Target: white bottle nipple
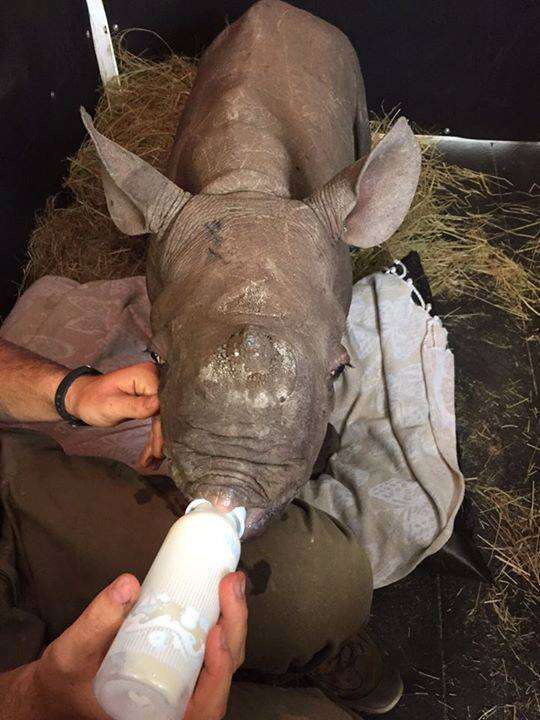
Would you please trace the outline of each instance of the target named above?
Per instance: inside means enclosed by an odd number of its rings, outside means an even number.
[[[186,509],[185,515],[200,508],[203,512],[203,505],[207,505],[213,511],[222,515],[232,522],[237,532],[239,538],[241,538],[244,532],[247,513],[245,507],[238,506],[226,513],[222,513],[208,500],[203,498],[193,499]]]

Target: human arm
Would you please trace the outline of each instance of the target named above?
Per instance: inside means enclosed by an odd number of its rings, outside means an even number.
[[[54,403],[54,398],[57,388],[61,381],[69,371],[67,367],[33,353],[6,340],[0,338],[0,420],[38,421],[59,420]]]
[[[65,397],[65,405],[68,412],[91,425],[103,427],[113,426],[127,419],[150,417],[157,412],[159,405],[157,394],[159,380],[157,370],[152,362],[148,362],[126,367],[104,375],[79,377],[71,385]],[[0,338],[0,420],[14,420],[24,422],[52,421],[59,420],[54,401],[57,387],[71,369]]]
[[[99,594],[73,625],[48,647],[39,660],[13,671],[0,675],[0,696],[3,700],[2,709],[2,720],[108,720],[95,699],[92,690],[92,681],[118,629],[138,598],[140,589],[137,581],[132,575],[124,575]],[[183,720],[219,720],[224,716],[233,673],[243,661],[247,626],[247,608],[245,600],[245,576],[241,573],[233,573],[223,579],[220,586],[221,619],[208,635],[204,663],[195,691]]]

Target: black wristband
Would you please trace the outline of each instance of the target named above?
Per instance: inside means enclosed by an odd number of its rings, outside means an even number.
[[[65,404],[65,400],[67,392],[73,382],[80,377],[86,375],[96,376],[102,374],[100,371],[87,365],[84,365],[69,372],[60,383],[55,394],[55,407],[60,417],[68,422],[73,427],[78,427],[87,426],[86,422],[70,414],[66,409]]]

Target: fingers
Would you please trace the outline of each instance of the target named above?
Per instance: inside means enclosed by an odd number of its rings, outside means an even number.
[[[138,460],[138,465],[143,468],[150,467],[153,463],[152,440],[150,436],[144,448],[140,454]]]
[[[248,613],[245,595],[246,576],[241,571],[227,575],[222,581],[219,588],[221,613],[219,624],[225,634],[226,640],[235,666],[235,670],[243,664],[245,656],[245,648],[247,629],[247,617]]]
[[[159,409],[159,400],[157,396],[135,396],[122,393],[119,393],[109,399],[108,404],[108,414],[111,420],[117,423],[129,419],[145,419],[153,416]]]
[[[144,419],[154,416],[159,410],[159,400],[157,395],[159,383],[159,375],[154,363],[146,362],[120,369],[103,377],[104,405],[103,411],[105,422],[109,424],[116,424],[128,419]]]
[[[221,720],[225,714],[233,674],[235,669],[234,664],[223,629],[220,625],[216,625],[210,632],[207,638],[204,665],[200,675],[193,695],[184,716],[184,720]]]
[[[133,395],[138,395],[149,396],[157,394],[159,386],[159,373],[156,365],[152,362],[145,362],[119,369],[110,375],[115,377],[117,387],[124,392]]]
[[[92,426],[109,427],[130,419],[145,419],[156,414],[159,409],[158,389],[159,385],[159,374],[153,363],[146,362],[121,369],[99,377],[79,378],[71,387],[66,396],[66,409]]]
[[[138,459],[138,463],[142,468],[159,467],[164,456],[163,449],[163,438],[161,430],[161,422],[159,416],[154,416],[152,419],[152,424],[150,433],[147,442]]]
[[[109,427],[113,425],[117,425],[125,420],[144,420],[155,415],[159,408],[159,400],[157,395],[144,396],[128,395],[122,392],[116,392],[115,394],[105,398],[102,403],[99,414],[96,411],[93,425],[105,427]]]
[[[133,575],[123,574],[99,594],[80,616],[50,647],[54,653],[55,659],[65,672],[83,671],[89,664],[101,662],[122,623],[139,596],[140,588],[138,581]]]
[[[210,632],[207,639],[204,664],[185,716],[184,720],[220,720],[225,716],[232,678],[235,671],[243,662],[245,653],[245,645],[247,629],[247,607],[245,597],[245,576],[241,571],[227,575],[221,582],[219,590],[220,596],[221,617],[219,623]]]
[[[159,416],[154,416],[152,419],[151,440],[151,444],[153,456],[157,459],[162,459],[164,455],[163,450],[163,438],[162,431],[161,420]]]

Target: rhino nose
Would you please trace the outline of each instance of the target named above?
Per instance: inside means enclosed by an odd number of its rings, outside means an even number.
[[[295,384],[296,372],[296,363],[293,349],[289,343],[273,335],[264,329],[247,325],[239,328],[229,337],[225,344],[226,363],[230,369],[229,381],[232,387],[239,391],[245,392],[255,405],[262,405],[285,402],[290,395]]]
[[[269,334],[258,328],[247,326],[232,334],[227,343],[227,355],[233,364],[241,365],[247,375],[263,375],[268,374],[279,359],[279,352],[276,342]]]

